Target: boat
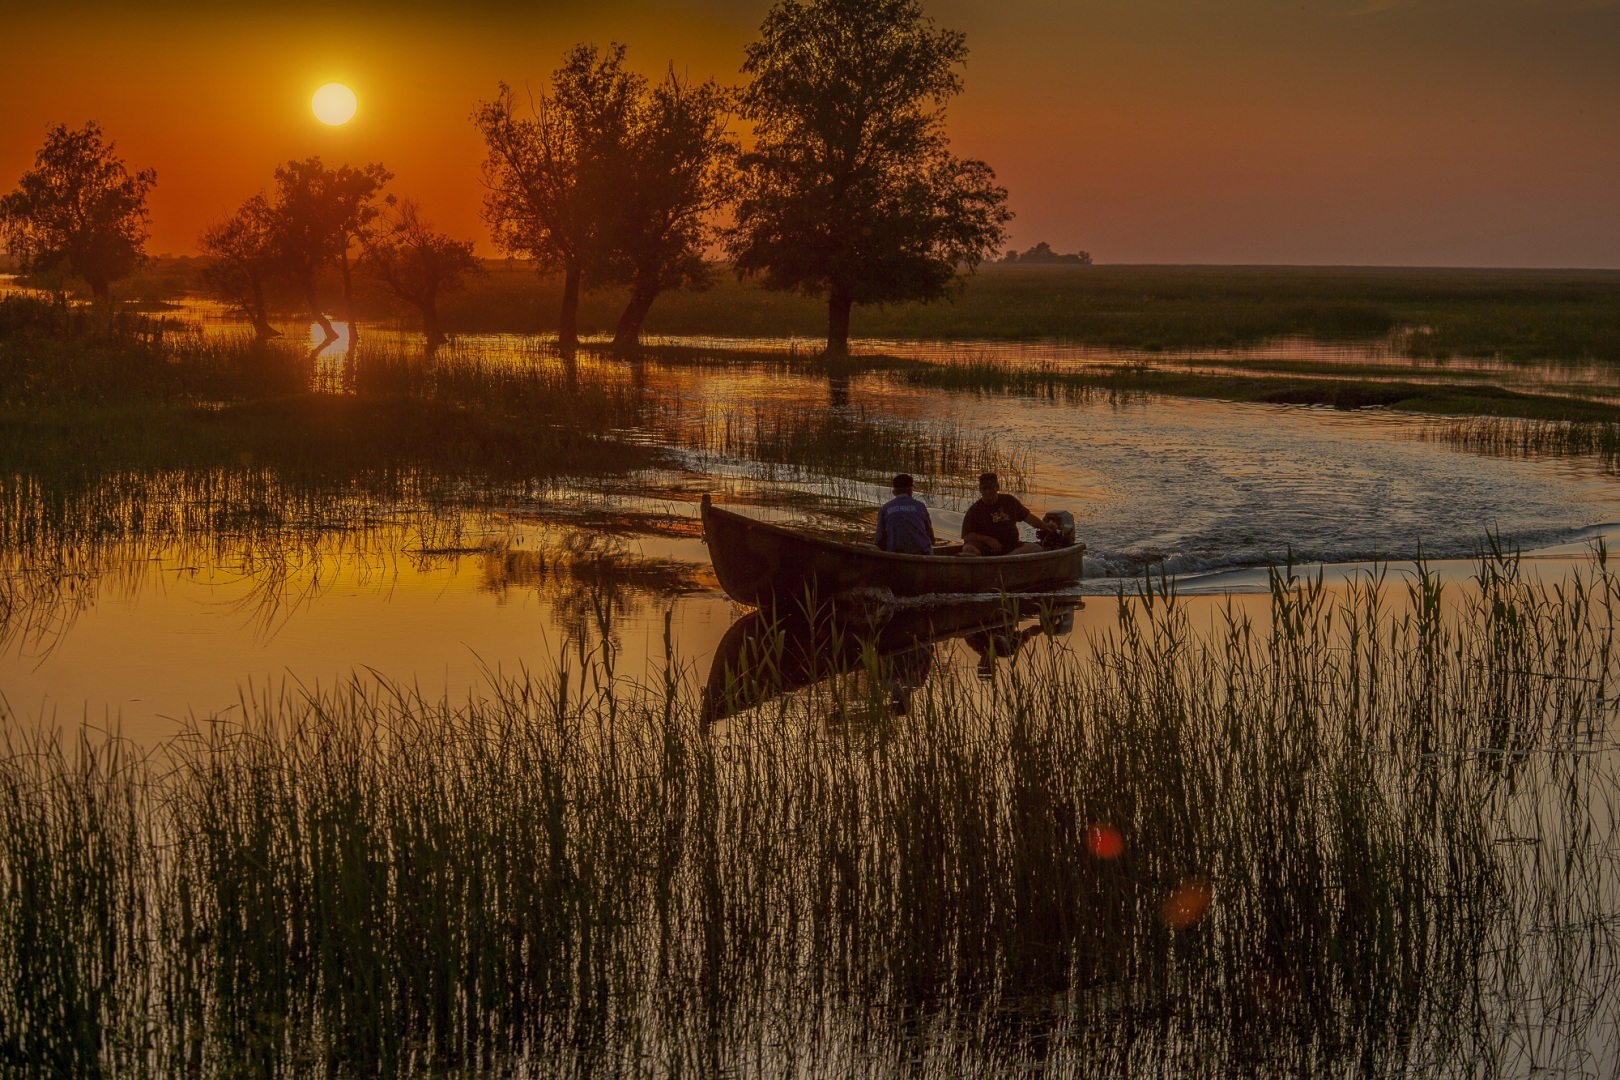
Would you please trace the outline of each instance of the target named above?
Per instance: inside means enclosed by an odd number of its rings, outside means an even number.
[[[1010,658],[1027,642],[1043,634],[1062,634],[1072,630],[1074,613],[1085,606],[1078,596],[1038,599],[1009,596],[976,596],[936,602],[928,600],[893,603],[826,603],[809,616],[797,611],[754,610],[733,623],[717,646],[702,695],[702,718],[712,722],[763,704],[776,697],[838,675],[867,669],[880,675],[898,702],[923,683],[933,663],[933,645],[961,637],[980,655],[981,674],[986,676],[997,660]]]
[[[805,606],[807,602],[856,590],[878,589],[900,598],[944,594],[1027,593],[1063,588],[1081,579],[1085,545],[1078,543],[1030,554],[975,557],[897,554],[883,551],[872,545],[829,540],[719,508],[706,493],[701,502],[702,523],[715,574],[725,592],[736,602],[753,607]]]

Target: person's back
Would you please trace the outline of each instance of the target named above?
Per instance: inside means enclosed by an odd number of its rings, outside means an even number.
[[[894,497],[879,509],[874,542],[881,550],[897,553],[924,555],[932,553],[934,533],[927,506],[912,496],[913,479],[908,475],[901,474],[894,478],[893,487]]]

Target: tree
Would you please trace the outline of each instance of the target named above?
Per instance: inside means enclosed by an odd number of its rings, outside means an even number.
[[[441,293],[461,287],[469,275],[484,274],[483,264],[475,257],[472,241],[457,240],[433,230],[423,219],[416,200],[400,200],[368,241],[360,263],[361,270],[397,298],[415,307],[421,315],[429,351],[445,341],[439,322],[437,300]]]
[[[246,200],[232,216],[209,227],[199,240],[199,249],[211,258],[204,272],[205,279],[213,292],[251,320],[260,340],[280,335],[269,323],[266,290],[277,269],[276,214],[264,194],[259,193]]]
[[[1066,254],[1061,254],[1054,251],[1047,242],[1042,241],[1021,253],[1010,249],[1000,261],[1009,264],[1013,263],[1036,264],[1040,265],[1055,264],[1090,265],[1092,261],[1090,254],[1084,251]]]
[[[624,47],[612,43],[604,53],[582,43],[565,54],[563,65],[552,74],[551,91],[532,102],[531,115],[521,117],[511,88],[502,82],[496,100],[479,104],[473,118],[486,143],[484,216],[496,244],[506,253],[534,259],[542,272],[562,271],[564,282],[558,330],[559,345],[568,350],[578,345],[577,314],[581,288],[607,271],[604,219],[609,215],[614,170],[621,165],[631,111],[646,82],[623,68]]]
[[[621,350],[637,347],[645,318],[658,294],[665,289],[707,285],[710,271],[703,252],[712,237],[711,217],[730,197],[736,144],[727,131],[733,93],[710,81],[695,86],[682,82],[671,69],[667,77],[637,102],[627,136],[620,182],[606,189],[614,194],[607,241],[619,281],[630,286],[631,296],[616,328],[614,347]]]
[[[936,29],[915,0],[778,0],[761,26],[761,39],[748,47],[743,71],[754,79],[741,95],[741,115],[754,124],[755,147],[741,158],[741,194],[727,245],[739,273],[762,273],[766,287],[828,297],[828,353],[845,353],[852,305],[939,299],[956,287],[958,267],[974,268],[1002,244],[1010,214],[988,164],[951,156],[943,128],[944,104],[963,89],[956,70],[967,54],[962,33]]]
[[[353,306],[353,260],[381,210],[374,201],[393,175],[377,162],[357,168],[347,165],[326,167],[317,156],[300,161],[289,161],[275,170],[276,194],[273,204],[277,260],[284,273],[296,284],[309,307],[310,315],[321,325],[329,342],[337,337],[321,306],[316,288],[317,274],[329,267],[337,270],[342,283],[345,319],[348,325],[351,349],[357,340]]]
[[[147,169],[131,174],[95,122],[75,132],[60,124],[49,130],[32,169],[23,175],[14,191],[0,199],[0,234],[25,273],[77,277],[88,283],[97,298],[107,298],[111,282],[126,276],[145,260],[144,245],[149,235],[146,196],[156,182],[155,170]]]

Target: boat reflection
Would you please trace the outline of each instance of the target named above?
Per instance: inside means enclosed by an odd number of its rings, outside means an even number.
[[[999,660],[1011,658],[1026,644],[1039,636],[1058,636],[1072,632],[1074,612],[1084,606],[1079,596],[1040,597],[964,597],[898,604],[827,605],[812,614],[755,610],[732,625],[716,648],[701,701],[704,720],[718,721],[834,676],[865,670],[875,686],[885,688],[892,712],[906,714],[914,694],[924,686],[936,663],[936,646],[959,637],[978,657],[978,677],[992,680]]]

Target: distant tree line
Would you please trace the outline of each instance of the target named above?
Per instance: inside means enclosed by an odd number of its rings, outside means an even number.
[[[627,70],[624,45],[575,45],[539,95],[522,102],[505,83],[471,117],[485,142],[483,215],[497,248],[563,280],[558,343],[576,346],[581,292],[606,286],[624,287],[628,295],[614,335],[615,348],[634,349],[657,296],[669,289],[705,287],[712,273],[711,253],[724,251],[738,274],[757,276],[766,287],[820,297],[827,303],[828,353],[846,353],[853,306],[940,299],[1003,244],[1010,212],[988,164],[952,155],[944,129],[945,105],[962,90],[965,37],[933,25],[917,0],[777,0],[745,55],[743,89],[682,79],[672,66],[656,81]],[[252,196],[201,236],[210,287],[268,337],[272,295],[294,294],[333,340],[319,285],[337,279],[353,344],[355,281],[364,279],[418,310],[430,346],[443,341],[437,299],[481,270],[472,243],[434,231],[415,201],[384,193],[393,176],[380,164],[330,166],[315,157],[278,166],[270,189]],[[27,273],[84,279],[99,298],[143,260],[151,170],[130,174],[94,123],[77,133],[55,127],[17,191],[0,200],[0,235]],[[1023,261],[1071,261],[1042,244],[1018,257]],[[730,127],[734,117],[749,124],[752,144],[745,149]]]
[[[998,261],[1002,263],[1091,265],[1092,259],[1089,252],[1083,251],[1067,254],[1060,254],[1054,251],[1047,242],[1042,241],[1020,253],[1011,249]]]

